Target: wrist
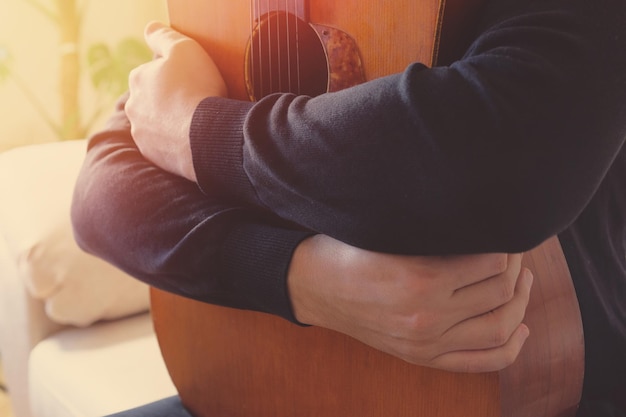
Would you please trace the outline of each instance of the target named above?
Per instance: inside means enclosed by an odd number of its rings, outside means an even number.
[[[186,106],[183,120],[185,121],[181,125],[181,130],[179,133],[181,140],[177,142],[179,146],[178,147],[176,160],[178,161],[178,174],[183,177],[193,182],[197,182],[197,178],[194,165],[190,136],[191,125],[195,109],[200,101],[189,100],[190,105]]]
[[[330,301],[327,295],[333,292],[333,275],[332,271],[337,261],[336,255],[329,248],[329,244],[333,239],[323,235],[315,235],[304,240],[300,243],[294,252],[287,276],[287,286],[293,312],[296,319],[303,324],[325,327],[329,327],[327,321],[326,313],[329,311]]]
[[[355,294],[359,292],[362,267],[368,263],[367,252],[351,246],[325,235],[319,234],[303,240],[298,246],[294,252],[287,276],[287,287],[294,316],[300,323],[326,328],[349,334],[351,329],[354,325],[354,315],[351,308]]]
[[[206,193],[218,193],[230,196],[254,205],[263,206],[257,198],[257,192],[243,167],[244,127],[249,111],[253,104],[243,101],[213,97],[207,97],[199,103],[194,112],[189,133],[189,138],[198,186]]]

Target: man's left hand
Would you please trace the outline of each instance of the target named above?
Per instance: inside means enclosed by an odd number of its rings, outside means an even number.
[[[209,96],[227,96],[226,85],[215,63],[198,42],[161,23],[153,22],[148,25],[145,32],[146,41],[156,56],[153,61],[142,65],[132,71],[129,80],[130,96],[126,104],[125,111],[131,123],[132,136],[144,157],[168,172],[196,181],[189,139],[189,131],[193,114],[200,101]]]

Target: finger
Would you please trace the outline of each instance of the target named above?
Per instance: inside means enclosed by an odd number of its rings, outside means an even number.
[[[146,26],[144,33],[145,39],[150,49],[152,50],[156,57],[164,57],[168,56],[173,46],[177,43],[183,40],[189,39],[184,35],[161,22],[153,21]]]
[[[454,372],[458,372],[473,373],[498,371],[505,368],[514,363],[530,333],[528,327],[524,324],[520,324],[505,345],[492,349],[460,351],[451,352],[440,356],[431,361],[430,365],[437,368]]]
[[[446,257],[440,258],[443,264],[435,266],[445,269],[446,273],[450,281],[451,290],[456,291],[472,285],[481,282],[487,278],[499,275],[506,271],[508,267],[508,254],[477,254],[475,255],[463,255]]]
[[[464,287],[458,290],[453,294],[452,299],[457,309],[458,314],[456,317],[458,321],[483,314],[496,309],[501,306],[509,302],[514,297],[518,280],[522,276],[521,271],[522,254],[508,255],[507,268],[503,273],[493,276],[473,284]]]
[[[523,321],[530,297],[530,292],[533,280],[533,275],[528,269],[524,269],[521,273],[516,285],[514,296],[509,302],[490,312],[464,321],[449,329],[442,337],[442,343],[452,350],[471,350],[496,348],[507,343],[511,336]]]

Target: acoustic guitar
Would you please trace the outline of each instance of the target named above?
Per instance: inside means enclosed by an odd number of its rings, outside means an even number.
[[[452,373],[412,365],[369,347],[345,335],[321,328],[303,328],[266,314],[209,305],[152,289],[152,307],[155,329],[166,365],[186,407],[197,417],[573,417],[581,394],[584,360],[584,346],[580,314],[569,272],[556,236],[524,256],[524,262],[536,275],[525,320],[532,332],[515,364],[499,372],[479,374]],[[169,0],[170,23],[180,31],[198,40],[211,54],[224,76],[233,98],[256,100],[277,90],[313,95],[348,87],[364,81],[403,70],[413,60],[433,65],[452,61],[462,51],[467,31],[482,5],[478,0],[241,0]]]

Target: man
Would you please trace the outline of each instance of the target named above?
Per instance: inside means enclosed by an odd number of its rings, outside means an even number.
[[[128,103],[122,102],[108,129],[94,137],[76,191],[73,215],[78,240],[83,246],[151,284],[208,302],[269,312],[297,322],[333,328],[411,362],[450,370],[477,371],[499,369],[513,362],[530,330],[521,322],[533,275],[520,267],[520,255],[462,255],[485,253],[521,253],[558,233],[569,264],[581,307],[586,340],[586,371],[581,416],[623,415],[626,411],[626,150],[626,114],[625,3],[617,0],[489,1],[477,34],[463,58],[449,66],[430,69],[416,62],[401,73],[314,98],[277,93],[252,104],[227,98],[224,83],[212,60],[196,43],[161,25],[150,25],[146,38],[158,58],[132,73]]]

